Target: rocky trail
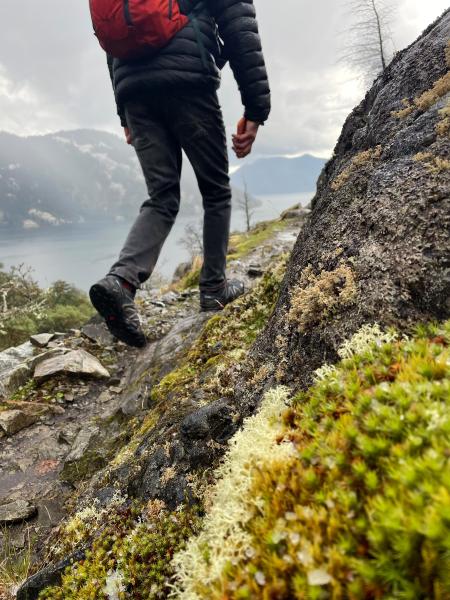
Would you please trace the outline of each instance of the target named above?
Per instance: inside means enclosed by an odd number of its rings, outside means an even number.
[[[138,301],[143,325],[150,342],[144,350],[134,350],[113,339],[99,317],[95,317],[81,329],[65,334],[43,334],[18,347],[0,353],[0,415],[0,547],[4,553],[25,549],[31,540],[35,548],[61,521],[70,509],[72,496],[129,441],[132,432],[142,420],[148,408],[151,386],[172,370],[212,314],[199,312],[197,289],[178,291],[174,288],[164,293],[152,289],[138,292]],[[291,251],[306,211],[294,211],[288,214],[274,234],[244,256],[229,263],[229,276],[244,279],[247,290],[252,288],[276,257]],[[151,371],[151,380],[142,376]]]

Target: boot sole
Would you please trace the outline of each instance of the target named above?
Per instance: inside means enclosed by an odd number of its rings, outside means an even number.
[[[113,292],[99,284],[95,284],[90,288],[89,295],[92,304],[99,314],[103,317],[110,332],[121,341],[130,346],[140,348],[144,347],[147,342],[144,334],[136,330],[131,330],[130,326],[126,324],[121,306]]]

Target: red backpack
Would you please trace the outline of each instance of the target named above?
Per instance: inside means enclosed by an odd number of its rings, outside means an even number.
[[[175,35],[181,29],[189,22],[188,16],[181,14],[177,0],[89,0],[92,19],[95,33],[103,49],[113,57],[124,59],[137,58],[165,46]]]

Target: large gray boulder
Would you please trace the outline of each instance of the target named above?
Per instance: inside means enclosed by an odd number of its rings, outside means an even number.
[[[100,361],[89,353],[83,350],[76,350],[60,355],[52,356],[36,365],[34,373],[34,378],[38,381],[42,381],[58,374],[66,374],[82,376],[89,376],[100,379],[110,377],[109,372],[103,366]]]
[[[398,55],[346,121],[332,157],[320,177],[309,221],[301,232],[290,260],[279,302],[266,330],[257,343],[253,358],[274,365],[273,379],[302,386],[309,384],[314,369],[337,358],[336,349],[365,323],[377,323],[406,330],[419,321],[447,318],[450,314],[450,45],[450,9],[415,42]]]

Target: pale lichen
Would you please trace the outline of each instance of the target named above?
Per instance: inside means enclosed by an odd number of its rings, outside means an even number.
[[[185,550],[176,554],[173,560],[177,579],[173,595],[187,600],[199,600],[198,589],[207,589],[209,583],[218,578],[228,562],[242,558],[250,546],[250,540],[245,530],[246,521],[249,515],[246,502],[252,483],[255,470],[262,464],[266,464],[273,460],[287,460],[292,452],[291,444],[278,441],[282,425],[280,417],[288,402],[288,392],[286,388],[279,387],[267,393],[257,414],[247,419],[242,430],[235,435],[230,444],[230,448],[223,463],[216,472],[217,480],[212,496],[211,507],[204,520],[202,532],[197,537],[190,540]],[[256,496],[251,502],[257,505],[259,500]]]
[[[288,316],[289,322],[297,325],[299,331],[303,333],[312,326],[327,320],[340,307],[347,306],[353,302],[357,292],[357,286],[355,272],[351,266],[342,261],[334,271],[322,270],[319,274],[315,274],[311,266],[306,267],[301,273],[299,282],[292,291],[291,298],[291,306]]]

